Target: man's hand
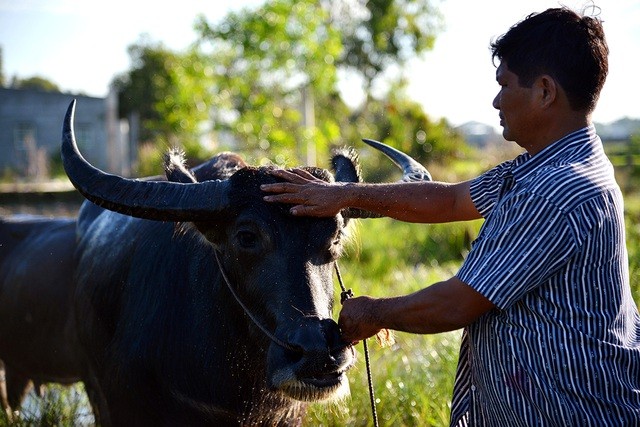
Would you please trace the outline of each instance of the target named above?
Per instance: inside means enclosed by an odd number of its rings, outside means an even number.
[[[455,330],[469,325],[494,307],[492,302],[455,276],[447,280],[432,285],[410,294],[401,296],[381,298],[361,297],[348,299],[344,303],[338,322],[344,341],[351,342],[361,340],[375,335],[383,328],[412,333],[429,334]]]
[[[378,325],[376,317],[375,303],[376,299],[365,296],[348,299],[344,301],[342,309],[339,316],[338,324],[340,328],[342,337],[344,341],[354,343],[373,336],[379,333],[382,327]]]
[[[268,202],[275,202],[286,203],[294,205],[289,212],[294,215],[304,216],[331,217],[336,215],[345,207],[341,202],[341,190],[345,188],[343,183],[328,183],[314,176],[310,173],[302,169],[294,169],[290,171],[284,170],[275,170],[270,173],[287,181],[279,183],[261,185],[261,190],[267,192],[275,194],[264,196],[264,200]]]

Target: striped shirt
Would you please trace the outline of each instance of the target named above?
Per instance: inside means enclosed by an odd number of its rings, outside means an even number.
[[[640,317],[630,290],[622,196],[593,125],[565,136],[533,157],[526,153],[497,166],[474,180],[471,186],[472,199],[485,221],[457,277],[490,300],[496,307],[464,329],[452,403],[451,426],[640,426]]]

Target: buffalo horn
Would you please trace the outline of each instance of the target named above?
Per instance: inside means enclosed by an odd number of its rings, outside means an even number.
[[[415,160],[406,154],[398,150],[383,143],[369,139],[363,139],[364,142],[382,152],[393,161],[393,163],[402,169],[403,173],[402,181],[408,182],[411,181],[431,181],[432,178],[428,170]],[[357,208],[346,208],[342,210],[342,215],[347,218],[380,218],[382,215]]]
[[[432,178],[427,169],[415,160],[406,154],[392,147],[377,141],[369,139],[363,139],[364,142],[380,151],[392,160],[394,164],[401,168],[403,172],[403,176],[402,181],[432,181]]]
[[[64,119],[61,151],[64,168],[71,182],[84,197],[103,208],[134,217],[165,221],[190,221],[210,219],[212,215],[229,205],[228,182],[219,180],[188,184],[164,181],[146,181],[125,178],[103,172],[87,162],[80,153],[76,143],[73,127],[76,101],[74,99],[69,106]]]

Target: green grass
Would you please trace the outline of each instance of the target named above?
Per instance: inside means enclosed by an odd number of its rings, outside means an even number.
[[[476,236],[480,222],[439,225],[407,224],[387,219],[361,220],[356,226],[356,233],[345,257],[340,264],[342,275],[346,286],[353,289],[355,295],[385,296],[409,293],[454,275],[467,252],[469,243]],[[424,336],[401,333],[396,334],[396,344],[389,348],[380,348],[374,340],[369,340],[369,346],[379,422],[381,426],[444,426],[448,424],[453,383],[459,349],[460,331]],[[358,362],[349,374],[351,396],[341,403],[311,405],[305,424],[311,426],[371,426],[372,422],[363,352],[360,343],[357,347]],[[55,403],[61,400],[53,395],[54,403],[43,402],[42,409],[11,425],[17,426],[74,425],[74,419],[87,411],[86,396],[77,394],[69,403]],[[640,222],[640,196],[637,192],[626,195],[627,243],[629,254],[632,291],[636,302],[640,302]],[[0,415],[0,426],[9,422]],[[44,412],[47,418],[36,418]]]
[[[480,222],[439,225],[407,224],[388,219],[364,220],[357,225],[357,234],[350,252],[341,263],[341,270],[346,286],[352,288],[355,295],[385,296],[409,293],[450,277],[455,274],[467,251],[471,240],[477,233]],[[374,339],[368,341],[379,425],[384,426],[448,426],[451,398],[460,342],[460,331],[436,335],[415,335],[396,332],[396,344],[389,348],[380,348]],[[351,397],[339,405],[316,404],[311,407],[306,424],[316,426],[372,426],[372,416],[362,343],[356,347],[358,355],[357,365],[350,373]]]
[[[341,270],[347,287],[352,287],[356,295],[386,296],[409,293],[456,274],[470,241],[476,235],[480,223],[436,225],[405,224],[385,219],[364,221],[360,224],[353,254],[343,261]],[[369,340],[372,371],[380,426],[448,426],[452,390],[458,355],[460,331],[443,334],[424,336],[397,333],[397,343],[391,348],[379,348],[374,340]],[[356,368],[350,372],[351,397],[338,408],[317,404],[312,407],[308,417],[308,425],[337,426],[372,426],[372,420],[362,346],[358,345],[359,361]],[[630,194],[626,196],[627,243],[629,254],[632,292],[636,303],[640,302],[640,222],[640,194]]]
[[[452,332],[447,334],[424,336],[414,336],[402,333],[396,334],[396,344],[390,348],[380,348],[373,339],[368,341],[379,425],[384,426],[434,426],[447,425],[450,411],[449,403],[452,391],[458,353],[460,332]],[[322,404],[313,405],[307,417],[307,425],[320,426],[372,426],[372,416],[362,343],[357,348],[359,361],[349,374],[351,396],[339,406],[329,406]]]
[[[37,397],[33,389],[26,398],[19,415],[14,416],[10,419],[4,411],[0,410],[0,426],[25,427],[72,427],[93,425],[93,418],[87,396],[81,383],[69,387],[53,384],[47,384],[44,399]]]

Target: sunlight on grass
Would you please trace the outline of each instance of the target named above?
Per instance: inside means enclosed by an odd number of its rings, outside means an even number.
[[[460,341],[460,331],[434,335],[417,335],[405,333],[396,333],[396,344],[389,348],[380,348],[374,340],[368,340],[378,417],[381,426],[443,426],[448,424],[451,397]],[[342,404],[328,407],[322,404],[312,405],[306,424],[317,426],[368,426],[373,424],[362,343],[356,347],[358,355],[357,365],[350,373],[351,397]],[[390,275],[397,285],[388,284],[381,287],[377,284],[359,283],[373,294],[379,296],[403,292],[407,293],[451,276],[453,268],[428,268],[424,265],[402,270],[394,270]],[[358,296],[362,293],[353,289]]]
[[[345,284],[356,296],[365,294],[378,297],[410,293],[450,277],[456,273],[479,229],[480,222],[439,225],[408,224],[383,218],[374,220],[363,220],[356,224],[353,241],[340,265]],[[419,335],[396,333],[396,344],[389,348],[380,348],[374,340],[369,340],[369,346],[378,418],[381,426],[448,426],[451,398],[459,348],[461,330],[448,333],[433,335]],[[91,425],[91,414],[82,386],[71,388],[52,386],[54,391],[48,393],[44,402],[34,396],[32,406],[27,406],[20,419],[11,423],[0,414],[0,425],[23,426],[66,426]],[[357,364],[349,373],[351,396],[340,403],[311,405],[304,425],[333,427],[373,425],[362,344],[356,346]],[[627,238],[629,253],[632,292],[637,303],[640,298],[640,194],[631,194],[626,197]]]
[[[84,387],[82,383],[78,383],[71,386],[63,386],[55,384],[47,384],[44,388],[44,397],[40,399],[33,390],[25,397],[21,410],[10,419],[4,411],[0,411],[0,426],[25,427],[41,426],[46,427],[52,426],[63,427],[73,427],[94,426],[94,419]]]
[[[353,289],[355,295],[367,294],[378,297],[410,293],[450,277],[456,273],[470,242],[476,235],[479,223],[439,225],[406,224],[388,219],[379,219],[360,223],[354,249],[341,264],[345,285]],[[459,349],[461,330],[444,334],[432,335],[418,335],[396,332],[396,344],[390,348],[380,348],[374,340],[368,340],[378,419],[381,426],[443,426],[448,424],[451,398]],[[307,418],[307,425],[320,426],[368,426],[373,424],[362,343],[356,347],[358,354],[357,366],[350,372],[351,397],[341,404],[328,406],[324,404],[313,405]]]

